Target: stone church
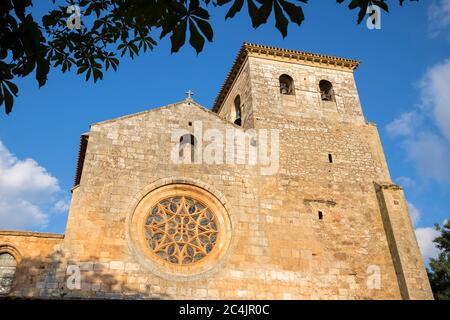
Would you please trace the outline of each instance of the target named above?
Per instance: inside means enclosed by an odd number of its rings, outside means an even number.
[[[190,92],[184,101],[91,125],[89,132],[81,135],[75,179],[65,234],[54,234],[19,231],[0,231],[0,295],[4,297],[62,298],[193,299],[432,299],[432,294],[413,228],[402,188],[392,182],[376,126],[364,119],[353,74],[360,62],[349,59],[244,43],[211,109],[205,108],[194,101]]]

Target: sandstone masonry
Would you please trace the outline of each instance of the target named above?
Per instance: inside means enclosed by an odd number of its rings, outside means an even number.
[[[15,257],[17,268],[9,297],[77,298],[207,299],[432,299],[432,294],[415,236],[402,188],[392,183],[376,126],[364,119],[353,74],[358,61],[244,43],[211,111],[199,105],[193,99],[92,125],[89,132],[82,136],[76,180],[65,235],[57,235],[0,230],[0,254],[7,253]],[[177,278],[169,275],[179,269],[152,269],[144,261],[155,259],[133,245],[133,215],[141,200],[168,185],[195,186],[212,195],[222,207],[230,222],[229,245],[216,249],[224,251],[207,272]],[[279,171],[273,175],[261,175],[259,166],[227,164],[174,164],[170,159],[173,144],[171,131],[181,128],[194,134],[192,123],[200,120],[204,130],[211,128],[223,131],[240,128],[236,121],[239,116],[242,129],[277,129],[280,133]],[[280,92],[280,76],[286,74],[292,79],[292,95]],[[71,289],[68,282],[75,273],[67,270],[71,266],[76,266],[80,276],[80,288]],[[324,92],[318,84],[322,79],[332,83],[332,92]],[[238,94],[240,110],[235,109]]]

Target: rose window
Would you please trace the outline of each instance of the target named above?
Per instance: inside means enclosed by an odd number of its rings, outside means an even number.
[[[218,230],[216,218],[212,211],[207,206],[193,198],[188,196],[178,196],[164,199],[153,206],[145,221],[145,235],[148,246],[152,252],[162,259],[167,261],[172,264],[181,265],[187,265],[201,260],[209,254],[215,246],[218,234]]]

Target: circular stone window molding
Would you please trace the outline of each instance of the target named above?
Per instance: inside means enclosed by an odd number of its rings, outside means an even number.
[[[198,186],[185,183],[171,183],[153,188],[141,197],[137,204],[133,206],[131,215],[128,221],[127,241],[132,252],[139,262],[150,271],[164,278],[172,280],[190,280],[197,279],[220,268],[227,256],[231,240],[231,224],[229,216],[224,204],[212,193]]]

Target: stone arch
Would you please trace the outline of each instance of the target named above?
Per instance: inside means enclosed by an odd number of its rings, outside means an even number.
[[[195,150],[197,145],[197,141],[196,137],[192,134],[186,134],[180,137],[179,150],[179,159],[183,161],[184,163],[188,161],[189,159],[190,163],[195,163]],[[188,153],[186,149],[190,149]]]
[[[12,288],[18,266],[22,259],[20,254],[17,249],[13,246],[8,244],[0,245],[0,296],[9,294]]]
[[[335,101],[335,98],[333,86],[331,82],[327,80],[322,80],[319,82],[319,86],[321,95],[321,100],[324,101]]]
[[[294,81],[292,77],[286,74],[282,74],[279,78],[279,83],[280,93],[284,95],[294,95]]]
[[[242,108],[240,95],[237,95],[234,100],[234,109],[232,115],[233,123],[240,126],[242,125]]]

